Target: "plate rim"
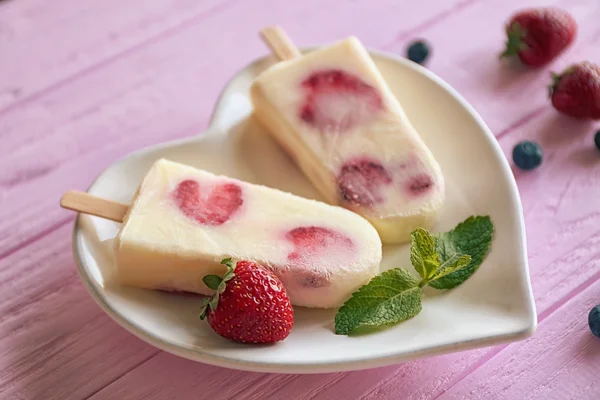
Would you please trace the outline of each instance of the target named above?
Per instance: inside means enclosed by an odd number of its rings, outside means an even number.
[[[443,89],[468,112],[482,131],[490,147],[499,157],[503,175],[511,189],[518,216],[518,225],[522,234],[519,244],[523,258],[526,302],[525,306],[529,320],[525,328],[514,332],[461,341],[368,359],[322,363],[293,363],[293,364],[254,362],[219,356],[200,351],[183,348],[160,338],[126,318],[106,302],[99,290],[90,280],[91,278],[85,269],[80,240],[82,240],[80,221],[81,215],[76,215],[72,235],[72,248],[79,275],[89,293],[94,300],[107,315],[130,333],[158,349],[186,359],[220,367],[248,371],[270,373],[302,374],[328,373],[360,370],[397,364],[429,356],[446,354],[523,340],[533,335],[537,328],[538,321],[529,268],[526,239],[526,230],[521,200],[516,181],[504,154],[497,140],[485,122],[473,107],[453,88],[441,78],[426,68],[397,55],[381,51],[367,49],[370,55],[400,64],[425,76]],[[97,176],[88,187],[86,191],[90,191],[101,177],[109,170],[117,167],[129,158],[176,145],[198,140],[217,130],[223,107],[223,100],[230,90],[233,82],[238,76],[271,58],[270,54],[255,59],[239,70],[228,80],[218,96],[207,127],[201,134],[155,144],[135,151],[126,155],[112,163]],[[317,46],[300,49],[303,53],[314,50]]]

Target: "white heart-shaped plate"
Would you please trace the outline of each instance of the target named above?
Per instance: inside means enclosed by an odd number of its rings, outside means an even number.
[[[285,341],[269,346],[242,345],[225,340],[213,332],[205,321],[199,319],[199,297],[123,287],[110,283],[113,269],[111,244],[119,229],[119,224],[94,217],[80,216],[76,221],[74,233],[74,252],[82,278],[92,296],[111,317],[131,333],[162,350],[205,363],[245,370],[284,373],[319,373],[363,369],[397,363],[421,357],[486,346],[526,338],[536,330],[537,318],[528,271],[524,224],[518,190],[509,166],[495,138],[475,111],[450,87],[426,69],[401,58],[371,51],[372,56],[414,125],[441,165],[446,179],[447,200],[436,230],[445,232],[470,215],[490,215],[497,229],[491,251],[478,271],[464,284],[447,293],[427,289],[422,312],[413,319],[384,330],[352,337],[336,335],[333,330],[334,310],[295,309],[295,327]],[[248,90],[253,79],[274,61],[269,57],[258,60],[237,73],[222,92],[208,130],[199,136],[159,145],[133,153],[105,170],[90,187],[89,193],[122,202],[129,202],[152,163],[159,158],[165,158],[217,173],[276,188],[309,198],[321,199],[319,195],[279,147],[254,120]],[[384,246],[382,270],[401,266],[410,268],[407,245]]]

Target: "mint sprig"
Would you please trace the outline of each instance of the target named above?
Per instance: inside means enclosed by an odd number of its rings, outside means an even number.
[[[403,268],[397,268],[386,271],[375,277],[351,296],[338,311],[335,318],[335,334],[349,334],[362,327],[381,327],[405,321],[419,314],[422,308],[423,287],[427,285],[437,289],[452,289],[467,280],[479,267],[489,252],[494,230],[491,220],[488,216],[473,216],[462,222],[452,231],[433,235],[423,228],[419,228],[411,233],[410,261],[421,279],[416,278]]]
[[[435,250],[435,238],[426,230],[422,228],[419,228],[411,233],[411,238],[410,259],[413,266],[423,280],[427,280],[433,276],[439,265],[438,255]]]
[[[436,289],[453,289],[465,281],[475,273],[487,255],[491,246],[494,233],[494,226],[489,216],[472,216],[461,223],[452,231],[435,235],[436,251],[442,263],[457,256],[470,255],[471,259],[467,266],[429,283],[430,286]]]
[[[398,268],[386,271],[372,279],[368,284],[361,287],[340,309],[335,318],[335,329],[337,334],[347,335],[362,326],[382,326],[397,323],[412,318],[421,311],[421,289],[419,285],[419,280],[412,275],[405,269]]]

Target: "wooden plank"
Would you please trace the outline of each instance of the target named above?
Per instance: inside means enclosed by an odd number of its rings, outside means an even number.
[[[13,399],[80,399],[89,396],[158,352],[121,328],[102,312],[88,294],[79,277],[72,259],[70,237],[72,226],[67,224],[24,249],[0,261],[0,398]]]
[[[204,57],[203,44],[212,38],[221,37],[218,42],[224,46],[223,51],[235,52],[247,46],[244,41],[235,43],[223,36],[202,28],[204,19],[216,20],[223,12],[233,8],[246,13],[222,20],[229,31],[244,32],[246,42],[253,41],[260,26],[276,22],[297,27],[295,32],[307,31],[305,26],[312,26],[305,36],[323,40],[323,32],[333,35],[355,31],[373,30],[372,21],[378,21],[377,32],[371,36],[389,37],[416,26],[437,13],[449,12],[456,6],[473,0],[450,0],[433,9],[407,2],[381,1],[372,4],[366,1],[341,2],[334,0],[296,2],[293,6],[272,0],[255,1],[251,4],[238,0],[132,0],[125,2],[115,0],[88,2],[69,0],[56,0],[51,3],[40,0],[3,1],[0,6],[0,109],[15,106],[36,97],[41,93],[64,84],[71,76],[87,74],[118,58],[140,51],[145,47],[191,27],[201,28],[193,46],[188,47],[188,52],[197,49]],[[403,20],[409,22],[402,26],[398,24],[398,15],[403,15]],[[336,15],[336,24],[331,23],[331,15]],[[314,24],[303,25],[310,18]]]
[[[162,0],[132,0],[125,2],[116,0],[85,2],[69,0],[54,0],[51,4],[42,0],[3,1],[0,6],[0,109],[18,104],[38,92],[59,84],[71,76],[95,67],[168,34],[173,30],[190,23],[200,23],[204,18],[208,18],[237,1],[208,0],[204,1],[182,0],[178,1]]]
[[[516,399],[525,396],[529,400],[556,399],[600,399],[600,339],[593,336],[588,327],[587,316],[590,309],[600,303],[600,280],[583,290],[561,307],[541,324],[535,336],[526,341],[510,346],[498,354],[476,371],[465,378],[439,398],[444,399],[483,398],[491,400],[498,399]],[[597,270],[600,265],[598,261],[595,264]]]

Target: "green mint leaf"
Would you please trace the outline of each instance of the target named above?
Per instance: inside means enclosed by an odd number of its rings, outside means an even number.
[[[417,315],[422,309],[421,299],[422,293],[418,280],[405,269],[397,268],[385,272],[375,277],[367,284],[363,286],[349,298],[339,310],[335,318],[335,328],[336,334],[342,334],[346,335],[363,326],[379,327],[396,323],[409,319]]]
[[[412,264],[419,275],[425,280],[431,277],[439,267],[439,263],[438,256],[435,249],[435,238],[426,230],[422,228],[419,228],[411,233],[411,238],[410,259]]]
[[[441,278],[457,271],[468,266],[471,261],[471,257],[468,255],[464,255],[460,256],[456,255],[455,256],[447,260],[436,270],[431,279],[430,282]]]
[[[220,277],[216,275],[206,275],[202,279],[206,286],[213,290],[217,290],[223,279]]]
[[[430,286],[437,289],[451,289],[456,287],[468,279],[479,267],[489,252],[494,232],[494,226],[489,216],[473,216],[468,218],[457,226],[454,230],[436,235],[436,251],[442,265],[454,257],[460,257],[464,255],[471,255],[471,262],[465,267],[459,269],[429,283]]]

